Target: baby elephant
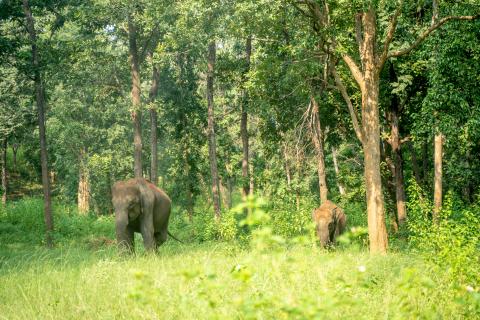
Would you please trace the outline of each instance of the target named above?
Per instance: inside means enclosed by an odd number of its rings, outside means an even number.
[[[327,200],[318,208],[313,210],[312,217],[316,225],[316,233],[320,241],[321,246],[324,247],[335,243],[336,237],[344,232],[346,224],[346,216],[343,210],[331,201]]]

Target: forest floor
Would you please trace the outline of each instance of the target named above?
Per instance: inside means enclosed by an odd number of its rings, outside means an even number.
[[[476,301],[465,285],[455,283],[447,271],[434,266],[417,253],[393,250],[387,256],[371,256],[363,249],[349,248],[326,251],[312,245],[294,245],[263,252],[236,243],[214,242],[183,244],[170,240],[154,254],[142,254],[142,244],[137,240],[138,253],[135,257],[119,255],[113,243],[113,220],[108,217],[82,217],[66,213],[55,220],[63,235],[57,237],[57,246],[51,250],[37,244],[41,242],[41,219],[34,213],[15,218],[16,214],[38,206],[38,202],[25,203],[8,214],[0,214],[0,319],[277,319],[472,319],[479,315],[480,301]]]

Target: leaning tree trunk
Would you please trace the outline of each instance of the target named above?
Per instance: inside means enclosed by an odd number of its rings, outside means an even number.
[[[244,199],[250,193],[249,174],[249,141],[247,124],[248,118],[248,107],[249,99],[247,90],[245,87],[245,83],[248,79],[246,78],[250,68],[250,64],[252,45],[252,39],[249,35],[246,42],[245,58],[246,62],[246,67],[243,76],[243,100],[241,106],[241,121],[240,130],[242,142],[243,151],[242,166],[242,176],[243,182],[242,195]]]
[[[90,175],[87,163],[87,157],[86,150],[82,149],[80,152],[79,167],[79,173],[78,196],[78,210],[80,214],[87,214],[90,209]]]
[[[220,208],[219,182],[216,153],[216,140],[214,126],[215,126],[214,115],[214,99],[213,95],[214,87],[214,70],[216,55],[216,45],[215,41],[210,41],[208,48],[208,59],[207,82],[207,93],[208,115],[208,134],[209,156],[211,173],[212,193],[215,216],[216,220],[221,218]]]
[[[157,112],[154,106],[151,106],[150,110],[151,128],[151,160],[150,175],[150,179],[156,186],[158,182],[158,154],[157,139],[158,141],[157,132]],[[158,70],[154,64],[152,75],[152,84],[149,93],[149,101],[153,104],[157,96],[158,92],[159,74]]]
[[[332,147],[332,156],[333,160],[334,168],[337,184],[339,191],[340,195],[342,195],[342,196],[346,194],[345,188],[341,182],[340,181],[340,172],[339,168],[337,155],[337,151],[335,147]]]
[[[436,133],[434,141],[434,182],[434,202],[433,219],[436,224],[438,221],[442,205],[442,169],[443,137],[441,133]]]
[[[312,124],[313,128],[312,133],[312,137],[314,144],[317,156],[317,169],[319,184],[320,204],[322,204],[328,200],[328,189],[326,179],[325,160],[324,156],[323,133],[321,126],[319,115],[319,107],[317,102],[313,96],[311,96],[310,101],[312,105]]]
[[[2,170],[1,174],[2,192],[3,190],[2,197],[2,203],[5,207],[7,200],[7,190],[8,186],[7,185],[7,146],[8,146],[7,142],[7,138],[3,138],[3,146],[1,156]]]
[[[45,104],[44,87],[40,71],[40,63],[37,45],[37,38],[34,21],[28,0],[23,0],[23,8],[26,20],[26,25],[29,35],[32,51],[32,64],[34,72],[34,78],[36,97],[36,101],[38,112],[39,135],[41,155],[41,163],[42,179],[44,199],[44,215],[46,230],[46,243],[48,247],[53,247],[53,243],[52,234],[54,225],[51,207],[50,184],[48,170],[48,162],[46,136],[45,123]]]
[[[140,70],[138,54],[137,42],[136,27],[132,17],[129,14],[128,19],[129,54],[129,57],[131,69],[131,75],[132,87],[131,91],[132,103],[132,110],[131,115],[134,126],[134,174],[137,179],[143,176],[142,167],[142,149],[141,126],[141,107]]]

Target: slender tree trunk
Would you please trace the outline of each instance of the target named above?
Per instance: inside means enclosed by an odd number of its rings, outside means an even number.
[[[230,176],[227,181],[227,185],[228,199],[228,208],[231,209],[233,204],[232,196],[233,188],[232,178]]]
[[[214,98],[213,94],[214,90],[214,69],[216,57],[216,44],[214,40],[209,43],[208,50],[208,59],[207,82],[207,92],[208,114],[208,131],[209,155],[212,184],[212,193],[215,216],[216,220],[221,218],[220,208],[219,181],[216,154],[216,140],[214,126],[215,128],[214,111]]]
[[[422,176],[424,184],[427,180],[428,176],[428,141],[427,139],[423,142],[422,151],[422,160],[423,158],[422,165]]]
[[[389,142],[392,148],[393,168],[393,176],[395,188],[395,192],[397,212],[396,219],[399,226],[403,225],[406,220],[407,215],[405,199],[406,200],[404,185],[403,164],[400,141],[399,122],[399,103],[397,95],[393,95],[390,105],[390,109],[387,114],[387,117],[390,122],[391,129],[390,140]],[[395,71],[393,63],[390,63],[390,81],[397,81],[397,77]]]
[[[2,169],[1,177],[2,189],[3,193],[2,194],[2,205],[5,206],[7,201],[7,192],[8,188],[7,181],[7,149],[8,145],[7,142],[7,138],[3,138],[3,146],[1,155]]]
[[[250,64],[252,45],[252,39],[250,35],[246,41],[245,57],[246,63],[246,67],[243,76],[243,100],[241,106],[241,123],[240,130],[242,142],[243,149],[242,168],[242,176],[243,182],[242,195],[244,199],[250,193],[249,176],[249,142],[247,122],[248,120],[248,105],[249,101],[248,92],[245,87],[245,83],[248,79],[246,78],[250,68]]]
[[[435,223],[437,223],[442,206],[442,168],[443,138],[442,134],[436,133],[434,141],[434,167],[435,171],[434,182],[434,202],[433,219]]]
[[[287,186],[290,186],[291,184],[291,172],[290,165],[288,159],[287,145],[285,143],[283,147],[283,151],[285,166],[285,171],[287,182]]]
[[[158,184],[158,160],[157,137],[157,111],[153,105],[150,110],[151,130],[151,162],[150,179],[154,184]],[[149,99],[152,104],[155,100],[157,96],[158,92],[159,72],[154,64],[152,75],[152,84],[149,93]]]
[[[79,167],[79,173],[78,196],[78,210],[80,214],[87,214],[90,209],[90,175],[87,163],[87,157],[86,150],[82,149],[80,152]]]
[[[376,67],[377,58],[375,53],[376,43],[376,19],[374,10],[371,7],[364,15],[363,21],[364,35],[364,40],[363,44],[364,48],[364,90],[362,93],[362,125],[365,133],[363,143],[365,170],[369,237],[370,243],[370,251],[373,253],[383,253],[387,252],[388,242],[385,220],[384,198],[383,198],[380,167],[380,141],[379,118],[379,71]]]
[[[128,19],[129,54],[129,59],[131,68],[132,90],[131,88],[132,104],[132,110],[131,115],[134,126],[134,174],[137,179],[143,176],[142,165],[142,148],[141,125],[141,91],[140,68],[138,56],[137,39],[135,22],[131,19],[133,19],[129,14]]]
[[[340,181],[340,174],[339,167],[338,163],[337,152],[336,148],[332,147],[332,155],[334,167],[336,178],[337,184],[339,191],[340,195],[344,196],[346,193],[345,188],[341,182]]]
[[[418,165],[418,162],[415,150],[413,144],[413,142],[408,142],[408,146],[411,157],[412,165],[414,173],[414,176],[417,184],[420,186],[422,181],[421,180],[420,169]]]
[[[48,247],[53,247],[52,233],[54,228],[53,217],[51,207],[50,184],[48,170],[48,162],[46,136],[45,123],[45,106],[44,87],[40,70],[40,63],[37,45],[37,38],[34,21],[28,0],[23,0],[23,8],[26,20],[26,24],[32,49],[32,64],[34,71],[34,77],[36,97],[36,101],[38,112],[39,135],[41,154],[41,163],[42,179],[44,198],[44,215],[46,230],[46,243]]]
[[[17,143],[14,143],[12,146],[13,162],[13,166],[12,171],[16,172],[17,170],[17,154],[19,146]]]
[[[312,116],[313,124],[312,137],[314,144],[317,156],[317,169],[319,185],[320,203],[321,205],[328,200],[328,189],[326,179],[325,161],[324,156],[323,136],[323,132],[321,126],[319,115],[319,107],[317,102],[313,96],[311,96],[310,101],[312,105]]]

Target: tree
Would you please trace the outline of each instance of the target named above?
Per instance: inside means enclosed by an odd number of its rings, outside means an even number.
[[[26,21],[26,26],[29,36],[31,48],[32,65],[34,78],[37,109],[38,115],[39,135],[41,154],[42,179],[44,199],[44,216],[46,228],[46,243],[48,247],[53,247],[53,242],[52,233],[54,228],[51,204],[50,184],[49,177],[48,164],[47,147],[45,127],[45,91],[41,73],[41,63],[39,58],[39,54],[37,46],[37,34],[35,28],[35,23],[28,0],[23,0],[23,8]]]
[[[391,58],[403,56],[407,54],[417,47],[434,31],[450,20],[473,20],[478,16],[446,16],[425,30],[409,45],[396,50],[389,50],[395,34],[399,17],[403,8],[403,0],[396,4],[394,13],[386,26],[383,41],[377,36],[378,32],[377,18],[379,9],[375,3],[368,1],[361,7],[353,8],[356,12],[355,19],[355,38],[357,46],[357,54],[360,60],[360,65],[348,51],[337,35],[325,31],[338,26],[343,21],[332,21],[332,17],[339,17],[337,13],[331,13],[328,3],[324,0],[320,3],[310,0],[293,2],[303,14],[311,18],[314,30],[318,32],[322,41],[322,50],[327,54],[333,54],[341,59],[345,63],[360,89],[362,97],[361,108],[361,119],[353,108],[350,98],[342,86],[342,81],[334,67],[331,71],[341,92],[349,107],[356,134],[363,146],[367,204],[370,247],[371,253],[386,253],[388,244],[385,222],[385,213],[380,170],[380,138],[379,103],[380,74],[386,61]],[[340,6],[333,9],[340,10],[351,10],[353,9]],[[299,6],[307,6],[307,12]]]

